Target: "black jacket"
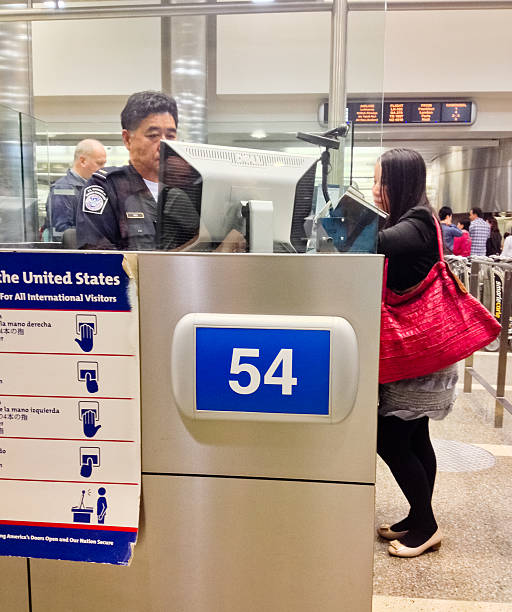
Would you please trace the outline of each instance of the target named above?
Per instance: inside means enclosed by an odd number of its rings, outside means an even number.
[[[78,248],[98,249],[151,250],[155,248],[157,213],[157,204],[142,177],[132,165],[100,169],[92,175],[83,190],[80,205],[77,210],[76,220]]]
[[[418,206],[412,208],[403,215],[395,225],[379,232],[378,245],[378,252],[386,255],[388,259],[388,266],[387,287],[399,291],[403,291],[415,285],[425,278],[434,264],[439,260],[439,252],[436,227],[431,210]]]
[[[497,230],[491,230],[490,236],[487,240],[486,245],[486,256],[495,255],[500,255],[502,247],[501,248],[502,238],[501,233]]]

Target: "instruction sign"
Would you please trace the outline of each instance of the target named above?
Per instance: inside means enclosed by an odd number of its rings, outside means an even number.
[[[140,492],[140,424],[137,260],[135,255],[73,253],[1,252],[0,260],[0,555],[82,561],[128,565],[137,536]]]

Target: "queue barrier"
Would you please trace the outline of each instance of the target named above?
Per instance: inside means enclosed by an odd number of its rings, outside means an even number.
[[[504,408],[512,415],[512,404],[505,396],[505,389],[507,366],[507,356],[511,339],[512,283],[512,263],[495,258],[474,258],[470,261],[466,258],[448,256],[446,259],[453,272],[458,275],[465,284],[472,295],[478,299],[496,318],[500,323],[502,327],[498,342],[491,347],[485,347],[489,350],[498,350],[498,363],[495,386],[474,368],[474,354],[467,358],[464,365],[464,393],[471,393],[473,378],[477,380],[490,395],[495,398],[494,427],[503,428]]]

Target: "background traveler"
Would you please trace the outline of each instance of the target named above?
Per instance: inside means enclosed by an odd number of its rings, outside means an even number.
[[[469,233],[471,240],[471,256],[486,256],[486,244],[490,234],[490,225],[484,221],[481,208],[475,207],[470,210],[469,214],[469,218],[471,222],[469,228]]]
[[[442,419],[448,414],[454,402],[457,368],[455,364],[432,374],[379,385],[379,394],[377,452],[388,466],[410,505],[408,516],[393,525],[381,525],[378,530],[380,536],[391,541],[387,550],[392,556],[415,557],[431,548],[436,549],[441,545],[441,535],[432,508],[432,498],[437,468],[436,458],[429,435],[429,418]],[[386,255],[388,263],[387,286],[396,292],[403,292],[422,281],[439,258],[437,232],[432,210],[426,196],[426,168],[420,153],[407,149],[394,149],[384,153],[376,164],[373,191],[374,203],[389,214],[384,228],[379,234],[378,251]]]
[[[444,244],[453,253],[453,248],[454,238],[462,236],[462,231],[456,226],[452,223],[452,219],[453,213],[451,208],[447,206],[443,206],[439,211],[439,218],[441,222],[441,226]]]
[[[501,256],[504,257],[508,257],[508,258],[512,257],[512,235],[506,235],[505,238],[502,253],[501,251]]]
[[[502,247],[502,236],[499,230],[497,221],[495,217],[492,216],[486,220],[490,227],[490,235],[486,243],[486,256],[496,255],[500,255]]]
[[[44,237],[49,240],[48,230],[50,222],[50,209],[51,211],[51,222],[54,229],[54,238],[59,236],[67,229],[75,227],[76,223],[76,211],[79,203],[81,192],[87,181],[95,171],[103,167],[106,163],[106,152],[102,143],[94,139],[84,139],[77,144],[75,148],[73,166],[69,168],[64,176],[60,178],[51,186],[46,205],[47,217],[44,228],[46,232]]]
[[[465,257],[469,257],[471,253],[471,239],[469,235],[469,220],[465,220],[457,223],[457,227],[462,231],[462,236],[454,238],[452,251],[454,255],[457,255]]]

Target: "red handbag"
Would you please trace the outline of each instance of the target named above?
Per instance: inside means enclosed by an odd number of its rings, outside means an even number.
[[[491,342],[499,335],[501,327],[494,317],[468,292],[457,277],[453,274],[444,260],[441,233],[439,222],[435,219],[440,259],[432,268],[426,278],[413,288],[399,295],[386,287],[387,273],[387,259],[385,264],[381,316],[379,383],[385,383],[427,375],[464,359]]]

